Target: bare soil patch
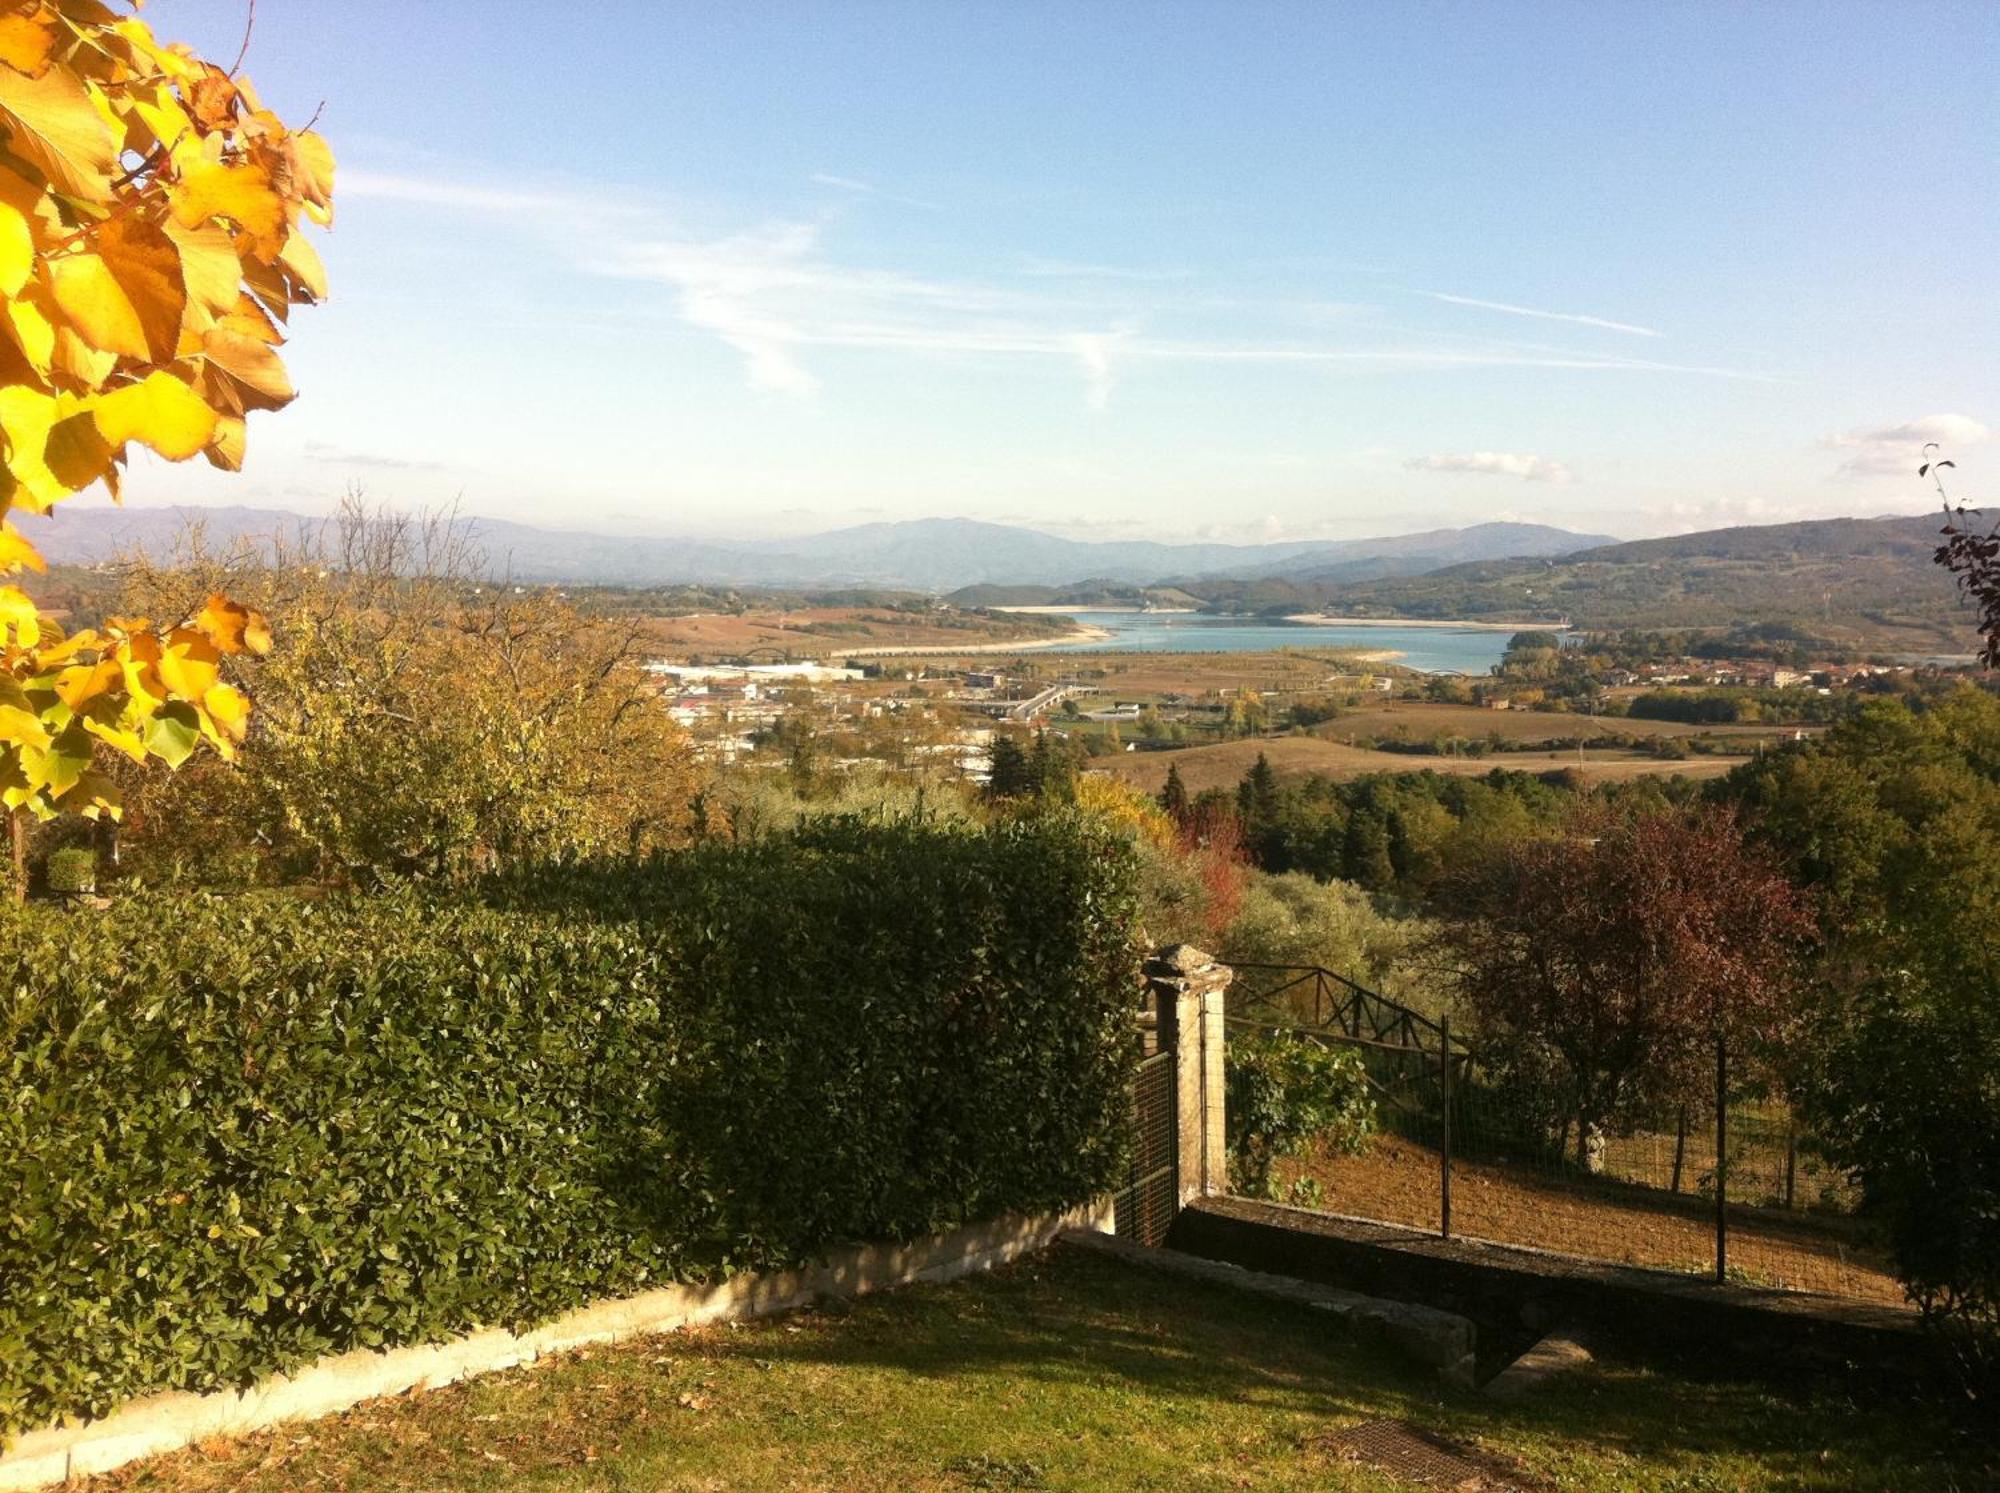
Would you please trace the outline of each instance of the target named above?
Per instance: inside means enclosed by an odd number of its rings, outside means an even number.
[[[1693,1191],[1678,1194],[1606,1178],[1548,1174],[1529,1167],[1453,1159],[1453,1233],[1610,1262],[1701,1274],[1713,1269],[1714,1201]],[[1729,1237],[1730,1274],[1756,1284],[1900,1304],[1906,1299],[1880,1250],[1864,1240],[1849,1218],[1732,1204]],[[1293,1159],[1279,1168],[1281,1186],[1309,1178],[1319,1184],[1325,1211],[1426,1230],[1439,1228],[1440,1153],[1399,1136],[1382,1135],[1360,1156],[1319,1153]]]

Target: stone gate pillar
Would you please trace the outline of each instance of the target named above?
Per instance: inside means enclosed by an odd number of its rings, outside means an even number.
[[[1160,948],[1146,963],[1144,971],[1158,1020],[1162,1048],[1173,1053],[1178,1202],[1227,1190],[1227,1159],[1224,1124],[1225,994],[1234,972],[1202,950],[1181,943]]]

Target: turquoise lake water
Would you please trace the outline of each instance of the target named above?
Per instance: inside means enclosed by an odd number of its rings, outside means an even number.
[[[1053,646],[1048,652],[1259,652],[1293,648],[1396,653],[1395,662],[1423,672],[1485,675],[1502,658],[1510,632],[1502,630],[1294,623],[1280,620],[1220,617],[1188,613],[1140,613],[1081,609],[1064,615],[1114,634],[1109,639]]]

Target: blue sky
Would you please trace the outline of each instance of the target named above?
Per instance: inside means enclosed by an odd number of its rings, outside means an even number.
[[[132,474],[136,497],[323,509],[352,483],[376,497],[569,528],[765,535],[937,513],[1019,522],[1083,537],[1338,537],[1515,517],[1625,535],[1924,506],[1912,452],[1931,434],[1949,440],[1972,497],[2000,463],[2000,7],[1985,5],[1487,5],[494,3],[260,0],[246,71],[288,119],[314,112],[339,155],[338,222],[323,243],[335,297],[294,319],[295,406],[256,420],[240,477],[147,461]],[[151,25],[226,61],[242,37],[243,0],[153,0]]]

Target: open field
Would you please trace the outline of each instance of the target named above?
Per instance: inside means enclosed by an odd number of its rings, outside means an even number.
[[[900,612],[875,606],[800,608],[782,611],[715,612],[648,619],[645,625],[645,646],[660,656],[687,658],[738,655],[759,649],[776,649],[796,658],[821,658],[881,648],[983,648],[995,644],[1018,646],[1070,637],[1069,629],[1045,618],[1000,619],[962,612]]]
[[[1681,1194],[1606,1177],[1559,1176],[1530,1168],[1453,1157],[1453,1234],[1620,1263],[1699,1274],[1712,1269],[1715,1204],[1691,1188]],[[1823,1292],[1897,1305],[1907,1302],[1882,1253],[1859,1239],[1849,1218],[1734,1204],[1730,1210],[1729,1259],[1731,1273],[1753,1284]],[[1325,1211],[1428,1230],[1439,1228],[1439,1152],[1398,1135],[1378,1135],[1361,1156],[1315,1153],[1279,1163],[1280,1182],[1309,1177],[1320,1184]],[[1695,1158],[1689,1176],[1714,1163]]]
[[[1113,774],[1150,793],[1163,787],[1170,766],[1176,765],[1190,794],[1214,787],[1233,788],[1262,753],[1280,774],[1320,773],[1341,779],[1373,773],[1402,773],[1422,771],[1481,776],[1494,770],[1544,772],[1581,766],[1587,780],[1604,781],[1651,775],[1714,777],[1726,773],[1742,759],[1730,757],[1697,757],[1674,761],[1609,751],[1557,751],[1508,751],[1477,758],[1410,754],[1352,747],[1311,735],[1245,739],[1175,750],[1137,751],[1092,760],[1091,767]]]
[[[1442,735],[1482,740],[1495,735],[1509,742],[1620,734],[1641,740],[1702,736],[1747,741],[1786,739],[1798,728],[1765,724],[1737,725],[1699,725],[1690,723],[1526,710],[1492,710],[1470,705],[1392,700],[1351,710],[1314,728],[1315,734],[1337,741],[1365,738],[1401,737],[1420,742]]]
[[[423,1394],[367,1403],[344,1415],[166,1456],[85,1485],[94,1488],[305,1493],[309,1490],[829,1490],[1104,1489],[1111,1490],[1334,1489],[1386,1493],[1408,1485],[1342,1459],[1329,1438],[1360,1423],[1395,1418],[1472,1447],[1507,1470],[1512,1486],[1597,1493],[1668,1489],[1963,1490],[1991,1486],[1996,1469],[1963,1430],[1887,1385],[1861,1399],[1683,1377],[1602,1361],[1511,1404],[1440,1389],[1427,1374],[1345,1338],[1320,1314],[1061,1250],[991,1274],[739,1326],[633,1340]]]

